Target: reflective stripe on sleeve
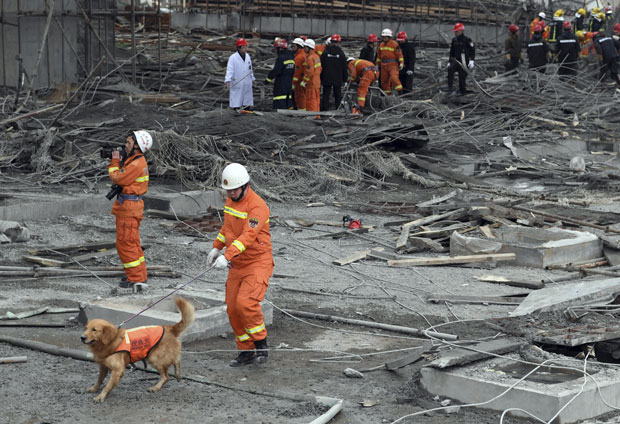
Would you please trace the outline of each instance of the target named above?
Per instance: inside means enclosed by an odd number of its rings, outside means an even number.
[[[109,173],[111,173],[115,171],[117,171],[121,168],[117,167],[109,167],[108,170]]]
[[[234,246],[237,247],[240,252],[240,253],[244,252],[246,248],[245,247],[240,241],[236,240],[232,242],[233,247]]]
[[[145,175],[147,176],[138,177],[135,181],[136,182],[144,182],[149,181],[149,175]]]
[[[227,242],[226,241],[226,239],[224,235],[220,233],[218,233],[217,238],[217,240],[223,243]]]

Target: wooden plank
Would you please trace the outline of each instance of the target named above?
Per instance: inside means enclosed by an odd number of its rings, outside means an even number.
[[[495,240],[497,238],[493,233],[489,226],[488,225],[484,225],[479,227],[480,231],[489,239]]]
[[[501,276],[487,275],[483,275],[481,276],[474,276],[478,281],[490,283],[503,284],[510,286],[525,288],[534,289],[540,289],[544,288],[544,284],[541,280],[537,281],[533,281],[517,280]]]
[[[47,258],[31,255],[25,255],[21,257],[25,261],[35,263],[47,267],[61,267],[70,265],[70,262],[63,261]]]
[[[99,242],[75,245],[64,246],[50,247],[52,248],[34,249],[28,251],[32,255],[53,254],[52,250],[53,251],[65,253],[73,252],[78,251],[87,251],[98,250],[106,248],[115,248],[117,242],[113,241],[105,241]]]
[[[355,253],[342,258],[333,260],[333,263],[340,266],[343,266],[356,261],[359,260],[363,259],[370,253],[370,249]]]
[[[448,265],[459,264],[476,263],[502,261],[510,261],[516,259],[516,253],[500,253],[502,254],[470,255],[450,257],[441,257],[429,258],[425,257],[404,259],[400,260],[394,260],[388,261],[388,266],[395,267],[427,266]]]
[[[461,192],[463,191],[459,189],[451,192],[443,196],[431,199],[427,201],[416,204],[417,207],[424,207],[438,204],[450,199],[454,197]]]
[[[481,359],[492,356],[491,353],[500,354],[504,354],[519,349],[525,342],[520,340],[500,339],[482,342],[471,346],[472,351],[462,347],[447,351],[442,351],[439,358],[431,362],[428,366],[436,368],[444,368],[456,365],[460,365],[472,362]]]
[[[113,249],[108,249],[96,252],[91,252],[84,254],[76,256],[71,257],[70,263],[69,260],[65,266],[71,265],[76,262],[81,262],[90,260],[110,256],[116,256],[118,253],[116,249],[112,248]],[[146,247],[142,245],[143,249]]]
[[[433,347],[432,342],[426,341],[420,348],[414,352],[392,361],[386,362],[384,367],[388,370],[392,371],[406,366],[418,361],[422,356],[422,355]]]
[[[27,362],[27,357],[25,356],[18,356],[14,357],[4,357],[0,358],[0,364],[20,363]]]
[[[476,178],[467,176],[461,173],[456,172],[440,165],[433,164],[417,157],[412,153],[400,156],[403,159],[415,165],[432,173],[448,179],[457,181],[473,185],[488,186],[487,182],[480,180]]]
[[[438,221],[451,217],[453,218],[462,214],[465,212],[465,208],[459,208],[459,209],[437,215],[433,215],[411,221],[402,225],[402,227],[416,227],[426,225]]]
[[[426,297],[426,301],[435,303],[444,302],[444,301],[456,304],[480,304],[485,305],[489,304],[502,305],[510,305],[512,306],[520,304],[523,300],[524,296],[475,296],[453,295],[432,294]]]
[[[403,225],[401,232],[396,242],[396,250],[399,250],[405,247],[407,243],[409,236],[410,228],[412,227]]]

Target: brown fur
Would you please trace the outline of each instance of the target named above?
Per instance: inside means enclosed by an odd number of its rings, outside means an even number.
[[[111,375],[107,384],[98,396],[93,399],[97,402],[103,402],[109,393],[120,381],[124,374],[126,367],[129,363],[129,355],[122,352],[115,352],[124,337],[125,329],[117,327],[105,320],[99,319],[88,320],[81,338],[83,343],[87,344],[94,356],[94,360],[99,364],[99,376],[97,382],[86,391],[93,393],[98,391],[109,371]],[[149,354],[146,359],[151,364],[159,371],[160,379],[156,384],[148,389],[149,392],[158,392],[169,379],[168,368],[173,364],[177,381],[181,380],[180,362],[181,356],[181,343],[178,337],[194,320],[194,307],[185,299],[176,296],[175,302],[182,315],[181,321],[172,326],[166,326],[164,335],[157,345]]]

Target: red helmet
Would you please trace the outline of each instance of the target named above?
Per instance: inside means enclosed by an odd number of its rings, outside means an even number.
[[[248,45],[247,41],[243,38],[240,38],[236,40],[236,47],[238,48],[242,46],[248,46]]]
[[[620,23],[616,23],[613,28],[613,32],[620,32]]]
[[[375,34],[370,34],[368,37],[367,43],[368,42],[378,42],[378,36]]]
[[[517,33],[515,32],[519,31],[519,27],[517,25],[513,24],[512,23],[509,27],[509,31],[512,33]]]
[[[396,40],[399,41],[403,41],[407,40],[407,35],[405,31],[401,31],[397,33]]]
[[[538,24],[534,27],[534,32],[537,33],[541,33],[544,29],[544,25],[541,25],[540,23]]]
[[[571,30],[572,28],[572,26],[570,22],[568,21],[564,21],[563,25],[562,23],[562,28],[565,29]]]
[[[300,38],[305,41],[306,39],[307,41],[307,36],[303,35],[301,35]]]
[[[464,31],[465,28],[463,24],[459,22],[460,23],[456,23],[453,28],[453,32],[460,31]]]
[[[288,48],[288,41],[287,43],[286,39],[277,39],[274,43],[274,47],[276,48],[280,48],[284,49]]]
[[[330,39],[331,42],[341,42],[341,36],[338,34],[333,34]]]

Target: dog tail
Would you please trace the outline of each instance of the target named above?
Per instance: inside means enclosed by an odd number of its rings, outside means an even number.
[[[178,308],[181,313],[182,317],[180,321],[171,327],[172,333],[177,337],[194,322],[194,308],[192,304],[186,300],[180,297],[175,297],[175,302]]]

